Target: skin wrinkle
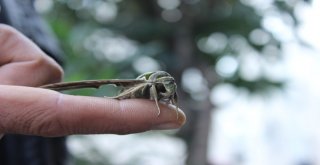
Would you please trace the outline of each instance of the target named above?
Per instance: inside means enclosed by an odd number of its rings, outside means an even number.
[[[144,132],[147,131],[146,126],[143,121],[141,122],[137,122],[133,120],[132,121],[134,114],[128,112],[124,115],[123,115],[124,117],[118,125],[114,125],[115,128],[114,131],[115,134],[122,135],[130,133]],[[120,124],[120,128],[119,126]]]
[[[58,134],[58,132],[62,131],[58,129],[60,129],[60,125],[56,123],[55,116],[57,115],[53,114],[54,112],[47,111],[44,113],[42,113],[35,118],[35,120],[33,120],[32,126],[36,127],[29,131],[35,130],[35,134],[38,134],[44,136],[57,136]]]
[[[17,104],[16,103],[15,107],[20,107],[20,110],[14,114],[11,114],[8,119],[8,121],[11,121],[11,123],[7,129],[8,132],[5,133],[16,133],[17,131],[20,132],[29,132],[33,118],[37,116],[37,114],[35,110],[36,108],[33,107],[34,105],[26,103],[24,103],[22,104],[17,106]]]
[[[95,105],[94,100],[90,98],[89,100],[88,109],[88,110],[93,111],[94,111],[95,107]],[[84,131],[87,132],[91,129],[88,129],[88,128],[84,126],[85,127],[81,127],[81,128],[85,128]]]
[[[110,102],[111,100],[107,98],[103,98],[105,99],[104,110],[105,108],[104,115],[106,116],[110,116],[110,113],[114,115],[114,114],[118,113],[122,114],[124,111],[122,105],[121,106],[120,101],[116,100],[116,102]],[[114,129],[118,126],[116,124],[112,125],[109,124],[108,127],[104,126],[102,126],[102,128],[105,127],[104,128],[103,132],[107,132],[111,130],[116,130]],[[123,115],[119,115],[117,116],[121,116]],[[111,118],[110,120],[112,120]]]
[[[0,132],[3,132],[5,130],[5,126],[3,122],[2,123],[3,119],[7,118],[7,117],[9,114],[5,112],[4,113],[1,109],[0,112]]]
[[[8,120],[11,114],[9,113],[11,112],[7,110],[10,109],[10,100],[8,100],[6,96],[7,96],[6,92],[1,92],[0,95],[0,115],[1,113],[0,118],[1,116],[0,121],[2,128],[1,133],[7,132],[7,128],[6,126],[9,121],[10,123],[10,120]]]
[[[35,106],[34,105],[29,108],[25,109],[22,110],[25,112],[24,115],[21,115],[21,119],[28,119],[24,122],[25,124],[26,122],[25,127],[21,128],[23,129],[22,131],[30,132],[35,134],[40,133],[40,130],[39,130],[42,126],[42,119],[41,119],[43,116],[43,110],[41,110],[41,107]],[[17,127],[22,124],[24,123],[21,123],[17,122],[19,125]],[[22,120],[17,120],[20,121]]]
[[[34,63],[34,61],[29,61],[27,62],[15,62],[11,64],[5,65],[1,68],[0,73],[2,75],[0,79],[3,85],[4,84],[11,84],[11,85],[19,83],[19,85],[32,85],[29,83],[25,83],[26,80],[22,81],[20,80],[25,77],[23,73],[23,72],[27,72],[29,70],[35,70],[33,69],[37,67],[32,66]],[[36,75],[38,75],[37,73],[33,73],[35,74],[28,75],[28,81],[29,81],[35,82],[39,80],[32,78]],[[11,74],[13,73],[16,72],[16,74],[15,75]],[[22,73],[22,76],[18,76],[16,75],[21,75]],[[24,82],[24,84],[20,84],[23,82]]]
[[[68,132],[77,134],[86,133],[90,132],[90,127],[87,125],[91,125],[98,121],[101,116],[102,115],[95,116],[95,113],[94,102],[92,98],[84,98],[87,100],[85,105],[82,104],[82,99],[85,99],[81,96],[74,96],[73,98],[79,102],[77,105],[75,101],[70,102],[67,107],[61,107],[61,110],[66,111],[61,113],[63,113],[66,115],[61,117],[66,124]],[[68,102],[72,96],[65,96],[63,102]],[[90,112],[93,111],[93,113]],[[93,129],[92,126],[91,129]]]
[[[60,69],[55,69],[54,65],[53,63],[51,68],[47,68],[48,64],[43,60],[45,59],[36,59],[38,60],[34,60],[25,62],[16,62],[11,64],[5,65],[0,68],[0,75],[2,75],[0,78],[0,82],[3,84],[15,84],[19,83],[19,85],[33,86],[37,86],[45,84],[59,81],[62,79],[63,71]],[[25,75],[24,73],[28,72],[32,72],[33,70],[34,72],[33,74]],[[15,74],[11,74],[15,72],[17,73]],[[25,79],[22,82],[21,79]],[[49,75],[51,76],[46,76]]]
[[[55,103],[54,107],[57,107],[57,109],[60,109],[58,108],[59,106],[60,108],[64,95],[64,94],[57,92],[57,96],[55,100],[56,100]]]
[[[121,116],[124,116],[124,121],[129,121],[133,119],[134,113],[131,108],[132,107],[127,107],[126,109],[126,104],[123,103],[123,101],[119,101],[121,100],[117,101],[119,103],[120,111]],[[119,132],[118,134],[125,134],[133,130],[134,129],[130,128],[130,123],[123,123],[121,128],[122,128]]]
[[[30,69],[32,70],[39,71],[36,73],[38,73],[36,78],[40,79],[39,80],[38,82],[42,82],[42,84],[38,84],[38,85],[42,85],[44,84],[57,82],[61,81],[61,80],[63,76],[63,72],[62,68],[55,63],[51,58],[44,57],[43,54],[40,54],[41,58],[39,58],[36,60],[34,60],[34,65],[32,65]],[[41,69],[36,69],[38,68],[43,68]],[[51,76],[46,76],[46,75],[50,75]]]
[[[52,108],[50,101],[43,105],[44,97],[40,93],[39,97],[30,97],[29,99],[25,99],[23,102],[15,101],[20,98],[15,96],[16,94],[14,94],[3,100],[7,105],[6,110],[2,108],[2,112],[12,112],[4,121],[6,127],[4,132],[9,133],[37,134],[41,135],[46,133],[40,130],[43,125],[46,125],[46,122],[54,121],[49,117],[54,117],[54,111],[50,111],[46,110]],[[24,97],[23,94],[19,97]],[[24,90],[20,92],[25,93]],[[15,109],[13,112],[11,109]]]
[[[69,106],[67,110],[64,104],[68,101],[64,101],[68,98],[64,96],[66,95],[60,93],[60,95],[64,95],[63,96],[59,96],[59,104],[56,104],[58,106],[55,108],[59,109],[59,112],[57,114],[57,121],[62,124],[59,125],[62,125],[66,134],[74,133],[78,132],[72,126],[73,124],[71,123],[75,121],[72,121],[78,119],[76,118],[72,118],[70,119],[68,118],[69,114],[75,113],[72,111],[74,111],[78,108],[74,108],[75,105],[73,105],[69,104]],[[64,111],[66,112],[61,112]],[[57,103],[57,101],[55,102]]]
[[[133,129],[132,124],[128,123],[124,129],[124,130],[128,129],[127,130],[136,132],[145,131],[149,130],[151,128],[154,121],[157,121],[157,112],[156,107],[152,107],[148,106],[143,108],[148,110],[144,112],[143,113],[145,114],[141,114],[141,112],[137,111],[139,112],[133,110],[130,102],[134,100],[133,99],[131,100],[120,100],[119,102],[123,109],[126,109],[125,115],[123,116],[127,117],[123,120],[127,121],[131,121],[132,123],[139,124],[139,129],[134,128]],[[144,100],[142,101],[151,102],[148,100]],[[141,101],[143,99],[136,99]],[[155,102],[151,101],[153,105],[153,103]],[[125,131],[124,131],[124,133],[128,133]]]
[[[60,124],[64,130],[63,132],[67,133],[65,134],[72,134],[70,133],[78,134],[76,133],[80,131],[78,129],[77,131],[75,127],[74,129],[74,125],[78,125],[75,120],[79,120],[81,121],[83,119],[78,119],[77,117],[73,118],[69,118],[70,114],[76,113],[77,108],[75,104],[68,104],[68,107],[65,105],[67,101],[66,101],[68,97],[69,96],[59,93],[64,96],[59,96],[60,98],[59,103],[57,106],[57,108],[59,111],[57,115],[57,120]],[[75,123],[77,124],[72,124]],[[80,125],[79,127],[81,127]]]
[[[51,76],[50,77],[46,76],[42,76],[48,73],[50,73],[46,67],[45,60],[40,58],[37,58],[37,59],[30,61],[29,65],[27,64],[25,68],[35,72],[33,73],[35,74],[30,74],[29,77],[30,80],[32,80],[32,86],[38,86],[44,84],[46,84],[49,80]],[[44,68],[42,69],[37,69],[39,68]]]
[[[106,98],[107,102],[103,105],[103,109],[105,109],[103,112],[103,116],[107,118],[108,122],[105,122],[108,123],[107,128],[105,123],[101,123],[100,129],[104,131],[102,132],[108,132],[112,131],[114,132],[120,129],[118,127],[123,125],[121,121],[123,121],[123,115],[125,111],[124,110],[120,110],[121,108],[120,102],[117,100],[114,102],[113,100],[107,99]],[[113,108],[110,108],[111,107]]]
[[[32,126],[34,126],[35,134],[39,134],[45,136],[51,136],[57,134],[58,131],[59,133],[59,129],[61,129],[59,124],[57,124],[57,112],[58,108],[56,108],[57,106],[57,101],[55,101],[59,99],[59,94],[55,95],[54,94],[54,98],[52,101],[52,106],[49,101],[48,104],[44,107],[39,106],[40,109],[44,109],[35,117],[34,118],[34,122],[33,120]]]
[[[57,133],[53,133],[52,136],[50,134],[50,137],[54,137],[57,135],[57,136],[61,136],[70,135],[68,134],[72,133],[67,131],[65,126],[64,123],[62,123],[60,119],[57,117],[57,119],[55,121],[58,129]]]
[[[117,113],[121,114],[118,116],[122,117],[121,122],[122,120],[125,121],[129,121],[127,122],[123,122],[119,124],[121,124],[121,128],[119,132],[119,134],[121,134],[126,131],[124,130],[131,131],[132,131],[132,128],[130,128],[130,122],[133,118],[134,120],[134,113],[131,108],[132,107],[126,107],[126,103],[125,105],[124,102],[120,100],[117,100],[118,108],[119,106],[119,112]]]
[[[61,122],[58,117],[58,111],[60,108],[62,104],[63,94],[53,91],[49,91],[56,93],[53,97],[52,102],[49,101],[45,107],[39,104],[39,108],[42,113],[40,113],[32,119],[34,119],[32,126],[34,126],[33,130],[35,130],[35,134],[36,134],[48,137],[59,136],[65,135],[67,133],[64,128],[62,123]],[[31,129],[30,132],[32,131]]]
[[[28,105],[30,105],[31,104],[21,103],[22,102],[13,103],[11,102],[15,102],[13,100],[9,99],[7,103],[8,107],[5,111],[9,112],[8,118],[7,118],[4,120],[5,124],[7,127],[5,127],[5,132],[8,133],[13,133],[21,131],[24,132],[25,129],[29,128],[30,124],[28,120],[26,120],[25,116],[29,116],[28,113],[30,113],[31,112],[25,110],[28,109]],[[9,110],[13,107],[20,107],[18,112],[12,112]],[[9,123],[11,124],[6,124]]]
[[[54,117],[53,111],[49,111],[46,109],[50,109],[50,105],[49,103],[46,105],[45,106],[33,103],[34,104],[28,104],[21,110],[22,114],[20,118],[22,119],[16,121],[20,121],[16,127],[19,127],[19,125],[24,125],[24,127],[22,127],[22,131],[30,132],[33,134],[44,134],[44,133],[46,122],[50,122],[51,121],[50,119],[53,115]],[[25,124],[21,123],[21,121],[24,121]]]
[[[122,121],[122,122],[118,124],[122,127],[118,127],[118,129],[116,124],[115,126],[117,133],[115,133],[121,135],[126,134],[132,132],[133,132],[134,129],[132,128],[131,123],[132,119],[134,119],[134,113],[131,109],[130,107],[126,107],[126,103],[125,105],[123,101],[118,100],[115,102],[117,102],[119,109],[119,111],[117,112],[121,118],[120,121]]]
[[[33,134],[41,135],[47,137],[49,137],[60,136],[56,133],[59,133],[55,130],[57,130],[57,126],[58,126],[56,122],[57,121],[52,120],[48,120],[44,122],[38,126],[34,129],[36,131],[34,131],[35,133]]]
[[[101,131],[102,129],[102,132],[113,132],[115,133],[121,130],[120,125],[122,128],[124,124],[127,124],[122,122],[127,120],[123,117],[127,116],[122,114],[126,114],[126,110],[124,110],[119,100],[115,100],[106,98],[101,98],[104,99],[104,104],[102,105],[102,109],[106,109],[102,111],[102,117],[106,119],[106,123],[102,122],[97,131],[97,133]],[[97,108],[95,105],[93,108]],[[95,100],[93,101],[97,101],[99,100]],[[107,125],[105,124],[110,123]]]
[[[117,134],[125,134],[127,130],[128,132],[132,131],[132,128],[130,128],[130,123],[134,118],[134,113],[131,109],[131,107],[127,107],[126,105],[128,104],[123,104],[126,102],[119,100],[117,100],[119,106],[120,112],[119,110],[120,115],[119,116],[123,117],[122,121],[129,121],[127,122],[123,122],[119,123],[121,124],[121,129],[119,129],[119,133]]]

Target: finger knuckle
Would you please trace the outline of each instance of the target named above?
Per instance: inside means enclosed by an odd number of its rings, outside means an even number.
[[[12,27],[8,26],[9,25],[0,24],[0,44],[2,45],[6,45],[10,47],[11,47],[16,44],[17,40],[21,37],[18,35],[20,35],[18,31]]]
[[[38,123],[37,124],[36,128],[33,128],[34,134],[39,135],[45,136],[46,137],[50,137],[59,136],[61,132],[63,132],[64,129],[60,123],[59,125],[59,121],[55,120],[49,120],[43,119],[45,120],[42,120]]]
[[[3,35],[10,36],[17,35],[18,34],[17,30],[16,30],[12,27],[4,24],[0,24],[0,33]]]
[[[41,66],[46,67],[48,73],[50,73],[49,82],[53,83],[54,82],[58,82],[62,80],[64,74],[63,70],[57,63],[52,60],[46,60],[43,64],[43,65]]]
[[[46,75],[48,80],[46,81],[49,83],[53,82],[57,82],[61,81],[64,74],[63,70],[56,62],[49,58],[44,56],[38,56],[40,57],[34,60],[32,71],[33,70],[38,70],[45,73],[44,75]]]
[[[53,76],[52,77],[52,82],[60,82],[62,80],[64,73],[63,69],[58,65],[56,65],[51,68],[51,72]]]

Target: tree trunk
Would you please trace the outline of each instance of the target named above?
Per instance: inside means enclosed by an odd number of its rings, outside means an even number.
[[[185,112],[187,116],[187,123],[181,130],[177,135],[181,137],[187,142],[188,152],[187,165],[193,165],[197,164],[202,165],[208,164],[207,163],[208,137],[211,124],[211,111],[213,107],[208,98],[203,101],[197,103],[191,99],[189,95],[181,90],[179,90],[179,98],[181,107]],[[199,69],[203,68],[207,68],[210,66],[203,66],[203,64],[196,61],[199,61],[195,55],[195,44],[191,26],[186,25],[180,27],[176,32],[173,39],[173,45],[174,51],[177,57],[179,68],[174,70],[170,71],[177,80],[177,83],[181,85],[181,76],[184,70],[190,67],[195,67]]]

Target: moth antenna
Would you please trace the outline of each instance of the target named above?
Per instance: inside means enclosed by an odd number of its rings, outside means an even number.
[[[157,92],[155,85],[152,85],[151,88],[150,94],[153,98],[155,101],[158,111],[158,117],[160,114],[160,109],[158,101]]]

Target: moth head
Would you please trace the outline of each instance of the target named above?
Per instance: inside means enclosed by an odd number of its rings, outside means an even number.
[[[168,97],[173,95],[176,93],[177,87],[177,86],[173,77],[168,73],[164,71],[157,71],[153,72],[147,72],[137,77],[137,79],[140,79],[149,81],[151,83],[155,83],[156,85],[157,91],[163,95],[164,97]]]
[[[164,89],[160,92],[167,94],[165,95],[171,95],[175,93],[177,89],[177,86],[173,77],[162,77],[158,79],[157,80],[157,84],[160,84],[163,88]]]
[[[137,77],[137,79],[141,79],[151,81],[156,81],[160,78],[165,77],[173,77],[170,74],[164,71],[156,71],[154,72],[148,72],[144,73]]]

